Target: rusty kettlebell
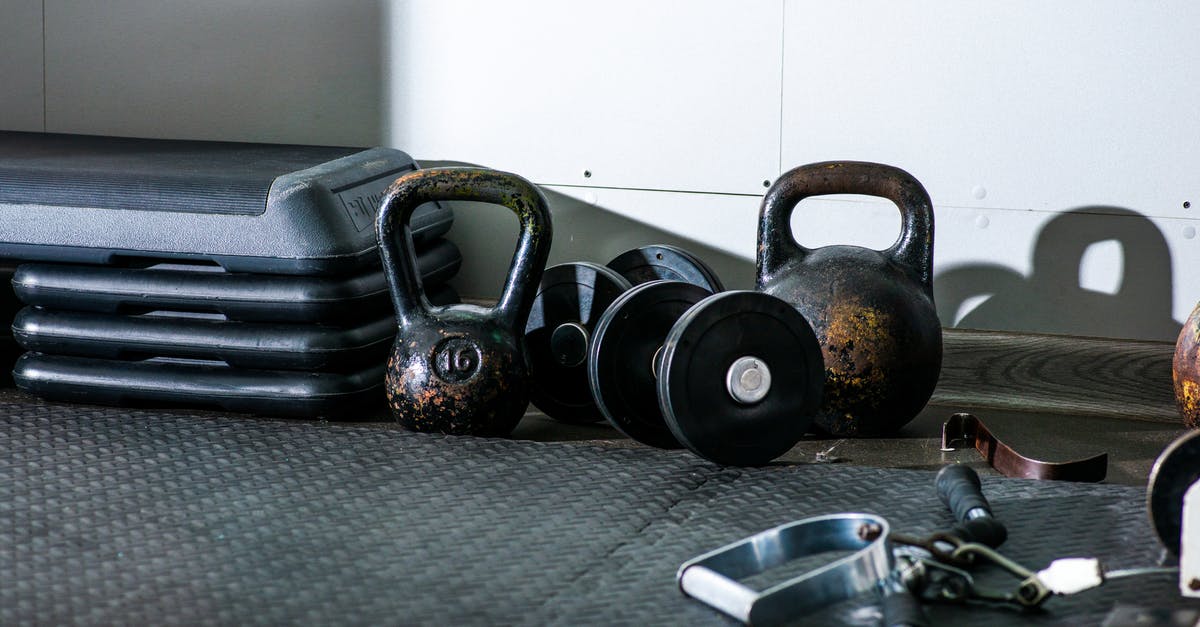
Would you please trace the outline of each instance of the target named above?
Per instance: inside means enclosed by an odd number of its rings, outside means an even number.
[[[534,185],[517,175],[478,168],[435,168],[414,171],[397,179],[387,191],[376,220],[376,234],[399,328],[387,367],[385,385],[389,406],[398,423],[409,430],[464,435],[503,436],[512,432],[528,407],[530,376],[523,333],[551,245],[552,227],[546,199]],[[518,216],[520,227],[518,242],[499,300],[491,309],[468,304],[433,307],[426,298],[418,275],[408,223],[413,211],[424,202],[449,200],[485,202],[505,206]]]
[[[1194,429],[1200,427],[1200,303],[1193,310],[1181,329],[1177,339],[1172,366],[1172,371],[1175,397],[1178,410],[1186,427]]]
[[[891,166],[862,162],[826,162],[801,166],[786,173],[767,191],[762,204],[758,235],[757,288],[791,303],[813,327],[822,349],[826,373],[824,401],[815,419],[816,426],[834,436],[865,436],[892,433],[910,421],[925,406],[938,380],[942,356],[941,326],[935,310],[932,291],[933,213],[930,198],[921,184],[907,172]],[[883,251],[845,245],[808,249],[796,243],[789,224],[794,208],[805,198],[831,194],[862,194],[890,199],[901,211],[901,233],[894,245]]]

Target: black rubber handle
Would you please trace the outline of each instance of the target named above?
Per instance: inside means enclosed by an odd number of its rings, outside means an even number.
[[[952,529],[952,533],[967,542],[975,542],[996,548],[1005,541],[1007,535],[1006,528],[994,517],[989,503],[983,494],[980,480],[976,472],[968,466],[957,464],[944,466],[936,477],[935,483],[940,498],[953,513],[959,524]],[[980,508],[986,515],[968,518],[968,513]]]
[[[883,627],[926,627],[930,624],[920,603],[907,589],[900,591],[889,591],[884,594],[882,602]]]
[[[956,525],[950,530],[952,534],[967,542],[983,544],[993,548],[999,547],[1006,540],[1007,531],[1004,525],[992,516],[986,516]]]
[[[982,488],[980,480],[974,470],[967,466],[958,464],[951,464],[942,468],[937,475],[935,480],[938,493],[941,499],[951,510],[958,522],[966,522],[968,512],[977,508],[982,508],[988,515],[992,515],[990,505],[982,493]]]

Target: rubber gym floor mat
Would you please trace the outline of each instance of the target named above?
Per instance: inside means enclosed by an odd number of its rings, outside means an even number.
[[[420,435],[381,425],[348,425],[255,419],[221,414],[139,411],[46,403],[6,390],[0,399],[0,624],[282,624],[727,624],[722,615],[680,595],[674,573],[684,560],[766,528],[808,516],[845,511],[869,511],[885,515],[896,529],[925,533],[951,524],[951,516],[933,494],[933,472],[873,469],[839,464],[736,469],[716,467],[685,452]],[[1037,569],[1059,556],[1098,556],[1113,568],[1151,565],[1160,553],[1143,509],[1142,489],[984,478],[985,491],[1010,533],[1004,552]],[[1042,612],[1023,614],[1005,607],[929,607],[933,624],[1099,624],[1115,603],[1182,607],[1172,576],[1119,581],[1074,597],[1051,599]],[[873,624],[878,619],[873,597],[865,595],[804,619],[810,624]],[[994,583],[1015,586],[1016,581],[991,570]]]

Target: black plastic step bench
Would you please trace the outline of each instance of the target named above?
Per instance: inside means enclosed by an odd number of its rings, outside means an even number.
[[[122,138],[0,131],[0,259],[8,259],[116,265],[141,265],[170,260],[208,261],[231,271],[291,274],[338,274],[378,262],[373,219],[388,185],[399,176],[419,167],[408,154],[395,149],[281,145]],[[454,218],[447,204],[429,203],[419,208],[410,221],[414,242],[435,238],[448,231]]]
[[[12,374],[17,388],[48,400],[127,407],[182,407],[205,408],[291,418],[322,418],[334,420],[378,420],[386,416],[384,385],[384,364],[382,358],[356,372],[321,372],[239,369],[222,363],[197,360],[158,358],[141,361],[127,361],[64,356],[27,352],[17,359]]]
[[[189,266],[181,264],[161,264],[147,268],[134,268],[64,264],[30,263],[18,267],[12,278],[12,285],[18,298],[26,304],[56,309],[115,314],[136,314],[165,310],[219,313],[233,320],[269,322],[311,322],[338,323],[373,319],[392,310],[384,273],[378,264],[348,275],[328,276],[304,276],[227,272],[216,266]],[[418,270],[431,293],[457,273],[463,260],[458,248],[448,240],[436,239],[417,254]]]

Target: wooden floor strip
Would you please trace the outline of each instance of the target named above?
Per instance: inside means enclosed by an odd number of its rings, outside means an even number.
[[[1180,422],[1174,401],[1171,367],[1174,345],[1168,342],[1132,341],[1082,337],[952,329],[946,329],[943,336],[944,348],[943,368],[932,402],[1027,411],[1045,411],[1164,422]]]

